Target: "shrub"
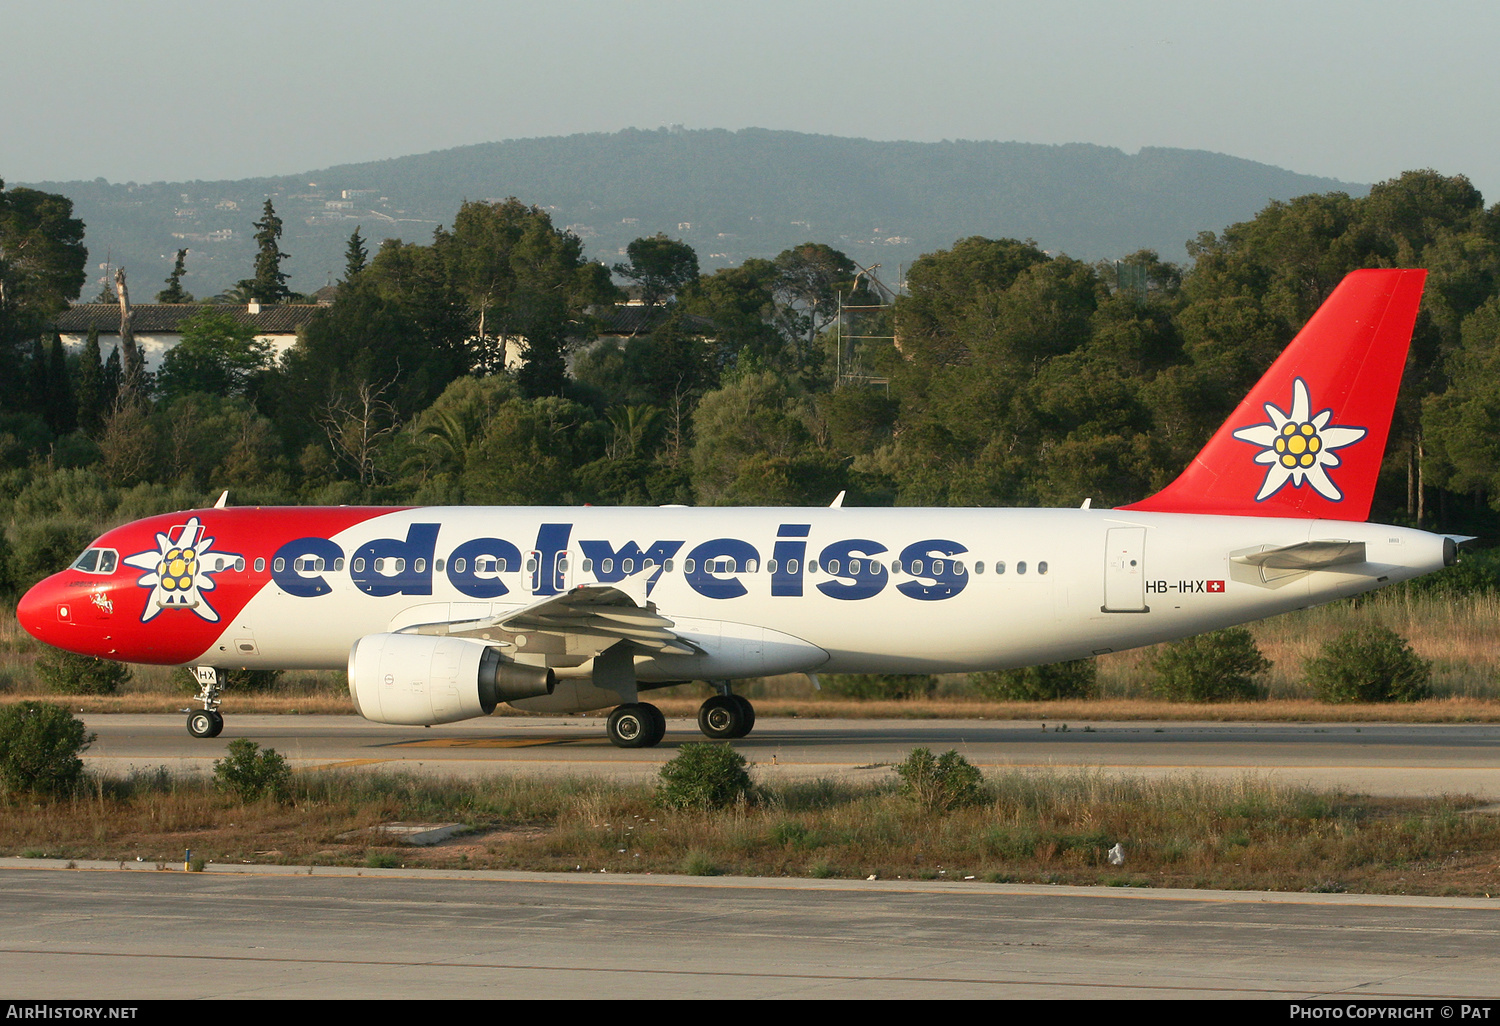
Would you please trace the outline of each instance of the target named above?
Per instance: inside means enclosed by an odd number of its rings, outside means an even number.
[[[752,798],[753,786],[746,769],[746,760],[729,746],[704,742],[691,742],[683,745],[676,756],[663,765],[659,773],[658,799],[665,807],[681,809],[720,809]]]
[[[242,738],[229,742],[228,754],[224,759],[216,760],[213,767],[216,785],[221,792],[231,795],[243,803],[255,802],[265,797],[284,804],[291,799],[291,771],[284,758],[272,748],[260,750],[259,745],[251,740]]]
[[[1255,699],[1259,693],[1257,681],[1273,665],[1262,656],[1249,629],[1242,627],[1231,627],[1226,629],[1184,639],[1164,646],[1150,663],[1156,675],[1151,690],[1158,696],[1173,701],[1196,701],[1200,702]]]
[[[50,648],[36,659],[36,674],[49,691],[58,694],[85,695],[112,695],[133,677],[133,671],[125,664]]]
[[[937,685],[936,677],[930,675],[868,674],[839,674],[821,677],[823,684],[833,693],[841,696],[862,699],[904,700],[932,695]]]
[[[1040,701],[1062,699],[1086,699],[1095,696],[1097,681],[1097,664],[1093,658],[992,672],[971,673],[968,677],[968,684],[983,697],[1008,701]]]
[[[0,781],[7,790],[55,795],[67,792],[76,784],[82,773],[81,754],[97,737],[86,732],[83,723],[75,718],[63,707],[55,704],[27,701],[0,708]]]
[[[1329,703],[1415,701],[1430,696],[1431,664],[1416,655],[1405,640],[1386,627],[1368,626],[1348,630],[1324,645],[1321,653],[1305,662],[1306,679],[1320,699]]]
[[[917,748],[895,769],[902,782],[902,793],[923,808],[936,811],[944,811],[979,804],[985,800],[982,773],[955,750],[951,750],[936,758],[928,748]]]

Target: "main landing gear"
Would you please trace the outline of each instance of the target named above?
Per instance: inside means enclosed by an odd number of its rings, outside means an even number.
[[[607,721],[607,733],[612,745],[623,748],[645,748],[654,747],[663,739],[666,728],[665,717],[657,707],[648,703],[630,703],[618,707],[611,712]]]
[[[727,682],[716,682],[720,693],[709,698],[701,706],[698,715],[699,729],[710,739],[735,739],[744,737],[750,733],[755,723],[755,710],[747,699],[731,693]],[[648,748],[656,746],[664,737],[666,725],[664,716],[657,707],[648,703],[630,703],[615,708],[607,719],[607,731],[610,742],[620,748]]]
[[[730,693],[726,690],[709,698],[701,706],[698,715],[699,728],[706,737],[718,739],[736,739],[748,735],[755,724],[755,712],[750,702],[741,696]]]
[[[187,720],[187,729],[194,737],[205,738],[217,737],[222,731],[224,724],[223,716],[218,711],[222,689],[217,669],[211,667],[201,666],[195,668],[195,674],[200,686],[199,700],[203,701],[204,709],[190,713]]]

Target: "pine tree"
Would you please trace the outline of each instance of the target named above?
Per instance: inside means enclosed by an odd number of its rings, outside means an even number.
[[[276,214],[272,202],[268,197],[264,205],[262,219],[253,224],[258,230],[255,237],[259,247],[255,265],[255,274],[253,278],[240,281],[238,285],[248,290],[254,298],[267,303],[281,302],[293,296],[287,285],[287,275],[281,271],[281,263],[288,258],[279,248],[279,240],[282,234],[283,222]]]
[[[357,226],[355,230],[349,239],[346,249],[346,268],[343,281],[347,283],[364,270],[368,263],[368,253],[360,233],[361,226]]]
[[[104,403],[104,370],[97,327],[91,326],[80,358],[75,393],[77,408],[77,424],[90,436],[96,435],[102,425]]]
[[[160,303],[181,304],[194,302],[194,297],[182,288],[181,281],[185,273],[185,258],[188,252],[187,248],[176,251],[176,258],[173,270],[166,280],[168,287],[156,295],[156,301]]]
[[[54,331],[49,354],[47,408],[46,416],[50,427],[60,436],[72,433],[77,426],[76,407],[71,381],[68,373],[66,353],[60,335]]]

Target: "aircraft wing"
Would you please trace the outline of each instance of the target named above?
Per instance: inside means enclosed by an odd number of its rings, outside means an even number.
[[[406,629],[406,633],[445,635],[486,641],[523,652],[576,655],[598,653],[626,641],[650,653],[670,655],[695,655],[702,650],[673,631],[674,622],[658,614],[655,605],[644,598],[644,582],[624,581],[619,584],[584,584],[557,595],[547,596],[515,609],[480,619],[417,625]]]

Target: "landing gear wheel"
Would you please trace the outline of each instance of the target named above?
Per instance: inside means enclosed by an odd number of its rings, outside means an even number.
[[[655,707],[645,703],[621,705],[611,712],[607,721],[607,732],[610,742],[618,748],[645,748],[655,746],[665,734],[665,718]]]
[[[741,710],[743,719],[741,727],[734,737],[738,738],[746,736],[750,733],[754,726],[756,718],[753,706],[746,698],[738,695],[731,695],[731,697]]]
[[[700,730],[709,738],[733,739],[744,737],[754,724],[754,709],[746,699],[732,695],[714,695],[703,703],[699,710],[698,719]]]
[[[217,737],[222,731],[224,723],[222,715],[214,711],[203,710],[194,712],[189,715],[187,722],[187,729],[193,736],[201,738],[210,738]]]
[[[655,706],[649,703],[639,703],[638,708],[653,720],[651,738],[643,747],[654,747],[663,740],[666,730],[666,720],[664,714]]]

